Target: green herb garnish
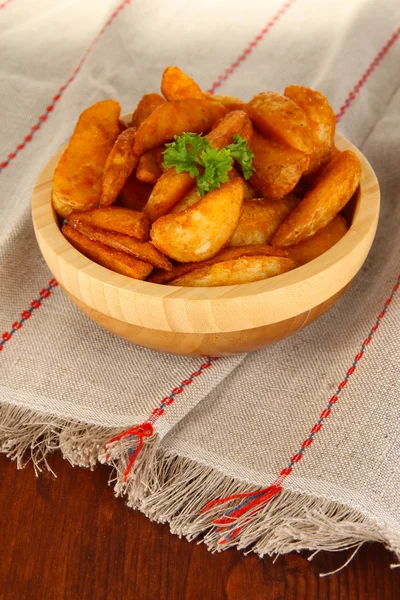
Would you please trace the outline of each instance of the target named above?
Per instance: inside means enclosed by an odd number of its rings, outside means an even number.
[[[196,134],[188,132],[174,138],[173,142],[166,144],[167,148],[164,153],[164,159],[163,166],[166,168],[174,166],[177,173],[185,171],[189,173],[192,178],[196,177],[197,187],[202,198],[207,193],[218,188],[224,183],[228,182],[228,172],[232,169],[234,160],[238,162],[242,169],[244,178],[249,180],[254,170],[252,163],[254,156],[245,139],[237,134],[233,136],[234,142],[221,150],[214,149],[208,140]]]

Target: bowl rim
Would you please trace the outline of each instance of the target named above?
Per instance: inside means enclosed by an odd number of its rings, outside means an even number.
[[[166,331],[180,331],[202,333],[211,333],[215,331],[237,331],[279,322],[309,310],[325,301],[346,286],[361,267],[373,242],[379,216],[380,198],[379,185],[375,174],[367,159],[354,145],[341,135],[336,134],[335,143],[340,150],[349,149],[356,153],[362,165],[362,176],[358,192],[359,196],[350,228],[337,244],[316,259],[289,272],[261,281],[231,286],[205,287],[180,287],[135,280],[108,270],[85,257],[68,242],[61,233],[51,201],[51,188],[54,169],[65,146],[52,156],[38,177],[32,195],[32,216],[36,236],[43,255],[54,276],[67,291],[92,308],[129,323]],[[228,316],[223,315],[227,305],[235,311],[237,323],[232,323],[232,311]],[[193,324],[193,317],[179,313],[182,311],[196,313],[197,324]],[[101,287],[104,298],[101,303],[94,297]],[[120,307],[114,308],[112,300],[118,294]],[[162,307],[164,318],[158,318],[157,312]]]

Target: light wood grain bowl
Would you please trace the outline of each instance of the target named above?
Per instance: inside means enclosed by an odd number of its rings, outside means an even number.
[[[79,253],[61,234],[58,219],[51,206],[52,177],[62,149],[48,162],[39,177],[33,192],[33,221],[37,240],[44,258],[52,273],[71,300],[89,317],[109,331],[136,344],[165,352],[187,355],[226,355],[254,350],[276,342],[300,330],[323,314],[340,297],[359,270],[366,258],[373,241],[378,221],[380,198],[379,186],[375,174],[365,157],[346,139],[338,135],[336,142],[339,149],[350,149],[357,153],[361,161],[363,174],[360,187],[346,208],[346,214],[350,227],[345,236],[331,249],[315,260],[292,271],[267,280],[248,284],[211,288],[184,288],[139,281],[117,274],[98,265]]]

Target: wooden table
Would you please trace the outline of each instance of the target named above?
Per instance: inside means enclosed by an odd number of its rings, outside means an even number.
[[[320,553],[310,564],[305,555],[293,554],[278,558],[275,563],[268,557],[262,560],[254,555],[246,556],[232,549],[212,556],[203,545],[191,543],[170,534],[167,526],[152,523],[142,515],[126,507],[123,500],[114,498],[112,488],[107,486],[109,471],[108,467],[99,467],[94,472],[73,467],[56,454],[51,463],[59,478],[45,472],[37,479],[31,467],[18,472],[15,464],[0,455],[0,530],[1,550],[0,573],[0,600],[259,600],[397,600],[400,596],[400,569],[389,570],[394,557],[379,544],[365,545],[348,567],[336,575],[321,579],[318,575],[343,565],[350,552]]]

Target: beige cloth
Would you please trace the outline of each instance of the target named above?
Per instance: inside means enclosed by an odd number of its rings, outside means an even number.
[[[400,11],[397,2],[318,0],[233,2],[225,0],[196,3],[183,0],[116,2],[67,2],[16,0],[0,10],[0,214],[0,332],[7,332],[0,345],[0,443],[3,451],[19,459],[28,447],[37,466],[48,451],[60,446],[66,457],[76,464],[93,465],[102,454],[102,445],[112,434],[142,422],[184,381],[184,389],[156,422],[156,435],[147,441],[125,488],[120,475],[127,463],[127,447],[138,444],[135,437],[114,448],[118,492],[127,492],[129,503],[156,519],[170,521],[172,531],[192,537],[204,533],[210,547],[217,550],[223,533],[210,529],[212,516],[224,513],[224,505],[201,517],[200,508],[214,498],[269,485],[295,454],[351,366],[397,281],[399,267],[400,177],[398,168],[400,107],[399,35]],[[167,356],[134,346],[108,334],[82,315],[56,287],[37,309],[31,305],[52,278],[36,246],[30,216],[30,193],[41,167],[67,139],[82,108],[98,100],[114,96],[121,101],[124,112],[131,111],[143,93],[158,90],[162,71],[166,64],[178,64],[207,89],[220,82],[217,91],[248,99],[259,90],[281,90],[290,83],[306,84],[324,92],[341,118],[337,128],[363,151],[375,169],[382,188],[382,214],[375,243],[363,269],[343,298],[320,320],[289,339],[255,353],[213,361],[204,369],[204,359]],[[284,483],[284,491],[245,523],[241,531],[227,542],[265,554],[300,549],[338,549],[376,538],[400,554],[399,445],[399,296],[395,294],[324,427]],[[96,35],[112,15],[102,34]]]

